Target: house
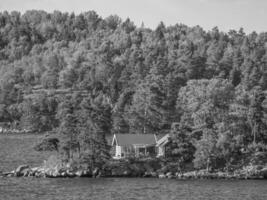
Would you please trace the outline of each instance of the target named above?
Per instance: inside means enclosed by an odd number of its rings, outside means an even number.
[[[112,141],[112,145],[115,151],[114,155],[115,154],[113,158],[117,159],[129,157],[154,156],[164,156],[165,154],[165,146],[168,142],[169,140],[169,136],[168,134],[160,139],[161,140],[158,140],[155,134],[114,134]]]

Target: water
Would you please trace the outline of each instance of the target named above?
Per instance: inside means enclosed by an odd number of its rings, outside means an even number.
[[[220,200],[224,199],[231,200],[267,200],[267,181],[254,181],[250,180],[244,181],[212,180],[189,180],[183,181],[163,179],[137,178],[109,178],[93,179],[89,178],[57,179],[33,178],[0,178],[0,199],[3,200],[92,200],[165,200]]]
[[[0,171],[10,171],[14,169],[20,165],[25,164],[29,165],[32,167],[36,166],[40,166],[43,162],[43,160],[47,159],[50,155],[54,153],[55,152],[38,152],[33,149],[34,146],[40,141],[43,136],[44,135],[30,134],[12,134],[10,135],[0,134]]]

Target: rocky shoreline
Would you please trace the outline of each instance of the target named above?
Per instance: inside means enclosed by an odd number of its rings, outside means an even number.
[[[93,169],[81,169],[68,167],[67,165],[63,166],[58,165],[54,167],[31,167],[27,165],[21,165],[14,170],[10,172],[0,172],[0,177],[27,177],[60,178],[87,177],[97,178],[104,177],[140,177],[147,178],[145,177],[164,178],[185,180],[188,179],[267,179],[267,166],[251,166],[243,167],[242,169],[231,172],[224,172],[220,171],[212,172],[208,172],[205,170],[198,170],[183,172],[178,172],[175,168],[171,168],[169,164],[162,167],[152,167],[151,163],[136,163],[116,162],[114,163],[109,163],[102,166],[101,168],[97,167]]]

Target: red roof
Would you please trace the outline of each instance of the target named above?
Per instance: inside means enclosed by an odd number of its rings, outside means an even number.
[[[137,145],[155,145],[156,143],[156,136],[153,134],[115,134],[115,136],[117,143],[118,146],[122,146]]]

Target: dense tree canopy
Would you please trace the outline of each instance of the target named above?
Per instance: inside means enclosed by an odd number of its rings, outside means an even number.
[[[103,19],[92,10],[78,15],[56,11],[52,13],[32,10],[21,14],[17,12],[0,12],[0,120],[20,129],[27,129],[38,132],[56,130],[62,135],[61,147],[67,154],[69,158],[73,157],[71,149],[79,152],[79,156],[86,154],[93,156],[95,151],[102,155],[106,154],[106,135],[113,133],[172,133],[174,140],[173,155],[182,156],[184,161],[194,161],[196,167],[208,167],[222,162],[228,167],[243,151],[248,151],[251,144],[263,146],[267,149],[267,102],[266,98],[267,82],[267,33],[253,33],[246,35],[241,28],[239,31],[232,30],[227,33],[222,32],[216,27],[209,31],[205,31],[200,26],[191,27],[181,24],[166,27],[162,21],[155,30],[135,26],[129,18],[124,21],[115,15]]]

